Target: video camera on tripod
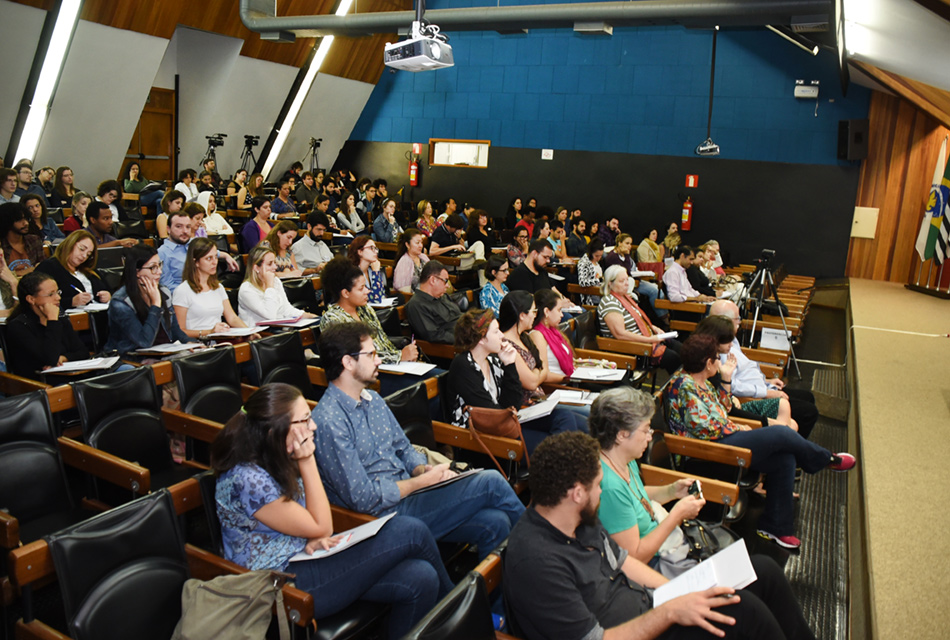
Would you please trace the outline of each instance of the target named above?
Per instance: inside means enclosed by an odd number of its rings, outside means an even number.
[[[204,136],[208,142],[209,148],[213,148],[223,146],[225,143],[224,138],[226,138],[227,134],[220,133],[216,133],[209,136]]]
[[[245,147],[250,147],[257,146],[259,143],[260,135],[250,135],[244,134],[245,143]]]

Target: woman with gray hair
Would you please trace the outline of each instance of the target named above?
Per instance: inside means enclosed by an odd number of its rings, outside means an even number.
[[[592,406],[588,423],[592,435],[600,444],[603,475],[599,517],[605,528],[615,541],[635,558],[659,570],[662,551],[668,549],[667,540],[674,544],[680,542],[682,535],[678,529],[684,520],[695,518],[705,503],[704,499],[688,494],[688,489],[694,479],[682,479],[669,485],[644,487],[636,461],[647,451],[653,432],[649,425],[654,412],[653,398],[649,394],[631,387],[622,387],[602,392]],[[661,519],[655,503],[664,504],[677,499],[668,516]]]
[[[681,343],[675,339],[662,337],[663,329],[652,324],[646,314],[642,311],[629,291],[629,276],[626,268],[621,265],[613,265],[604,272],[603,296],[597,308],[600,334],[605,337],[653,345],[652,356],[654,362],[671,374],[680,367],[679,351]]]

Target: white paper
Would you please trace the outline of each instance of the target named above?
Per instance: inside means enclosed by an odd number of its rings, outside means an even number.
[[[353,236],[349,234],[339,233],[334,233],[331,235],[335,238],[353,238]]]
[[[560,389],[560,404],[585,405],[591,405],[599,395],[599,392],[594,392],[578,390],[568,390]]]
[[[647,270],[635,270],[630,272],[630,277],[636,278],[651,277],[655,277],[655,272]]]
[[[575,313],[579,314],[585,312],[583,311],[587,311],[582,307],[578,305],[574,305],[562,308],[562,313]]]
[[[414,495],[439,488],[475,474],[484,469],[481,468],[472,468],[458,474],[450,478],[429,486],[423,488],[413,492]]]
[[[172,354],[204,347],[204,345],[198,342],[181,343],[177,340],[176,342],[163,344],[137,350],[133,353],[148,355],[153,354]]]
[[[435,365],[421,362],[401,362],[393,364],[383,364],[379,366],[379,370],[385,372],[409,374],[419,376],[425,375],[430,371],[435,368]]]
[[[607,369],[596,367],[582,367],[575,367],[574,372],[570,375],[570,379],[605,382],[622,380],[627,371],[623,369]]]
[[[260,322],[256,325],[259,327],[272,327],[303,328],[307,327],[315,323],[319,322],[320,318],[304,318],[302,317],[296,320],[292,319],[285,321],[268,321]]]
[[[560,390],[556,390],[548,396],[546,400],[522,409],[518,411],[518,418],[520,423],[524,423],[535,419],[547,416],[554,410],[560,399]]]
[[[548,277],[556,281],[562,281],[566,279],[564,277],[554,273],[548,273]]]
[[[119,356],[112,356],[114,357],[99,358],[71,361],[67,362],[62,365],[45,370],[43,373],[56,373],[73,372],[111,368],[119,360]]]
[[[245,337],[257,332],[257,327],[250,327],[248,328],[232,328],[226,331],[209,334],[207,337],[212,338],[241,337]]]
[[[384,297],[380,302],[376,303],[370,303],[370,306],[376,309],[388,308],[394,305],[397,301],[397,297]]]
[[[657,337],[661,339],[661,340],[665,340],[675,338],[679,335],[677,331],[668,332],[657,334]]]
[[[83,306],[70,308],[66,310],[66,314],[75,314],[87,312],[95,312],[106,311],[109,307],[109,303],[91,302],[88,304]]]
[[[340,543],[328,550],[320,549],[316,550],[313,554],[309,554],[304,551],[297,554],[290,559],[291,562],[326,558],[342,551],[358,543],[375,536],[379,531],[396,513],[395,512],[382,517],[354,528],[342,533],[343,538]]]
[[[677,597],[718,586],[724,586],[736,589],[741,589],[755,581],[757,577],[751,563],[744,540],[741,539],[667,583],[657,588],[654,593],[654,609]]]

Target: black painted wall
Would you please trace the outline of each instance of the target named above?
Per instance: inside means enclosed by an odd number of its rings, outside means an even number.
[[[845,268],[860,166],[817,165],[577,151],[555,151],[553,161],[541,160],[537,149],[491,147],[487,169],[422,166],[420,186],[412,189],[408,182],[408,144],[352,141],[347,141],[335,165],[349,168],[356,175],[387,179],[391,195],[405,185],[404,199],[414,201],[421,199],[440,200],[450,196],[487,210],[494,217],[502,217],[512,196],[537,197],[539,205],[581,207],[585,218],[601,220],[615,214],[623,231],[631,233],[638,243],[647,226],[663,227],[679,219],[682,202],[688,194],[695,204],[691,231],[683,233],[684,241],[696,245],[715,237],[735,262],[749,263],[765,247],[777,250],[777,262],[784,262],[791,273],[821,277],[843,277]],[[685,189],[686,174],[698,174],[698,188]]]

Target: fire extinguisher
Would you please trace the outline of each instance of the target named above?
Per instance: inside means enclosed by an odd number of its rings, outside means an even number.
[[[689,231],[690,229],[693,210],[693,204],[690,197],[687,197],[682,207],[680,230]]]
[[[409,171],[410,183],[412,187],[418,186],[419,170],[419,165],[417,159],[413,159],[410,163],[409,167]]]

